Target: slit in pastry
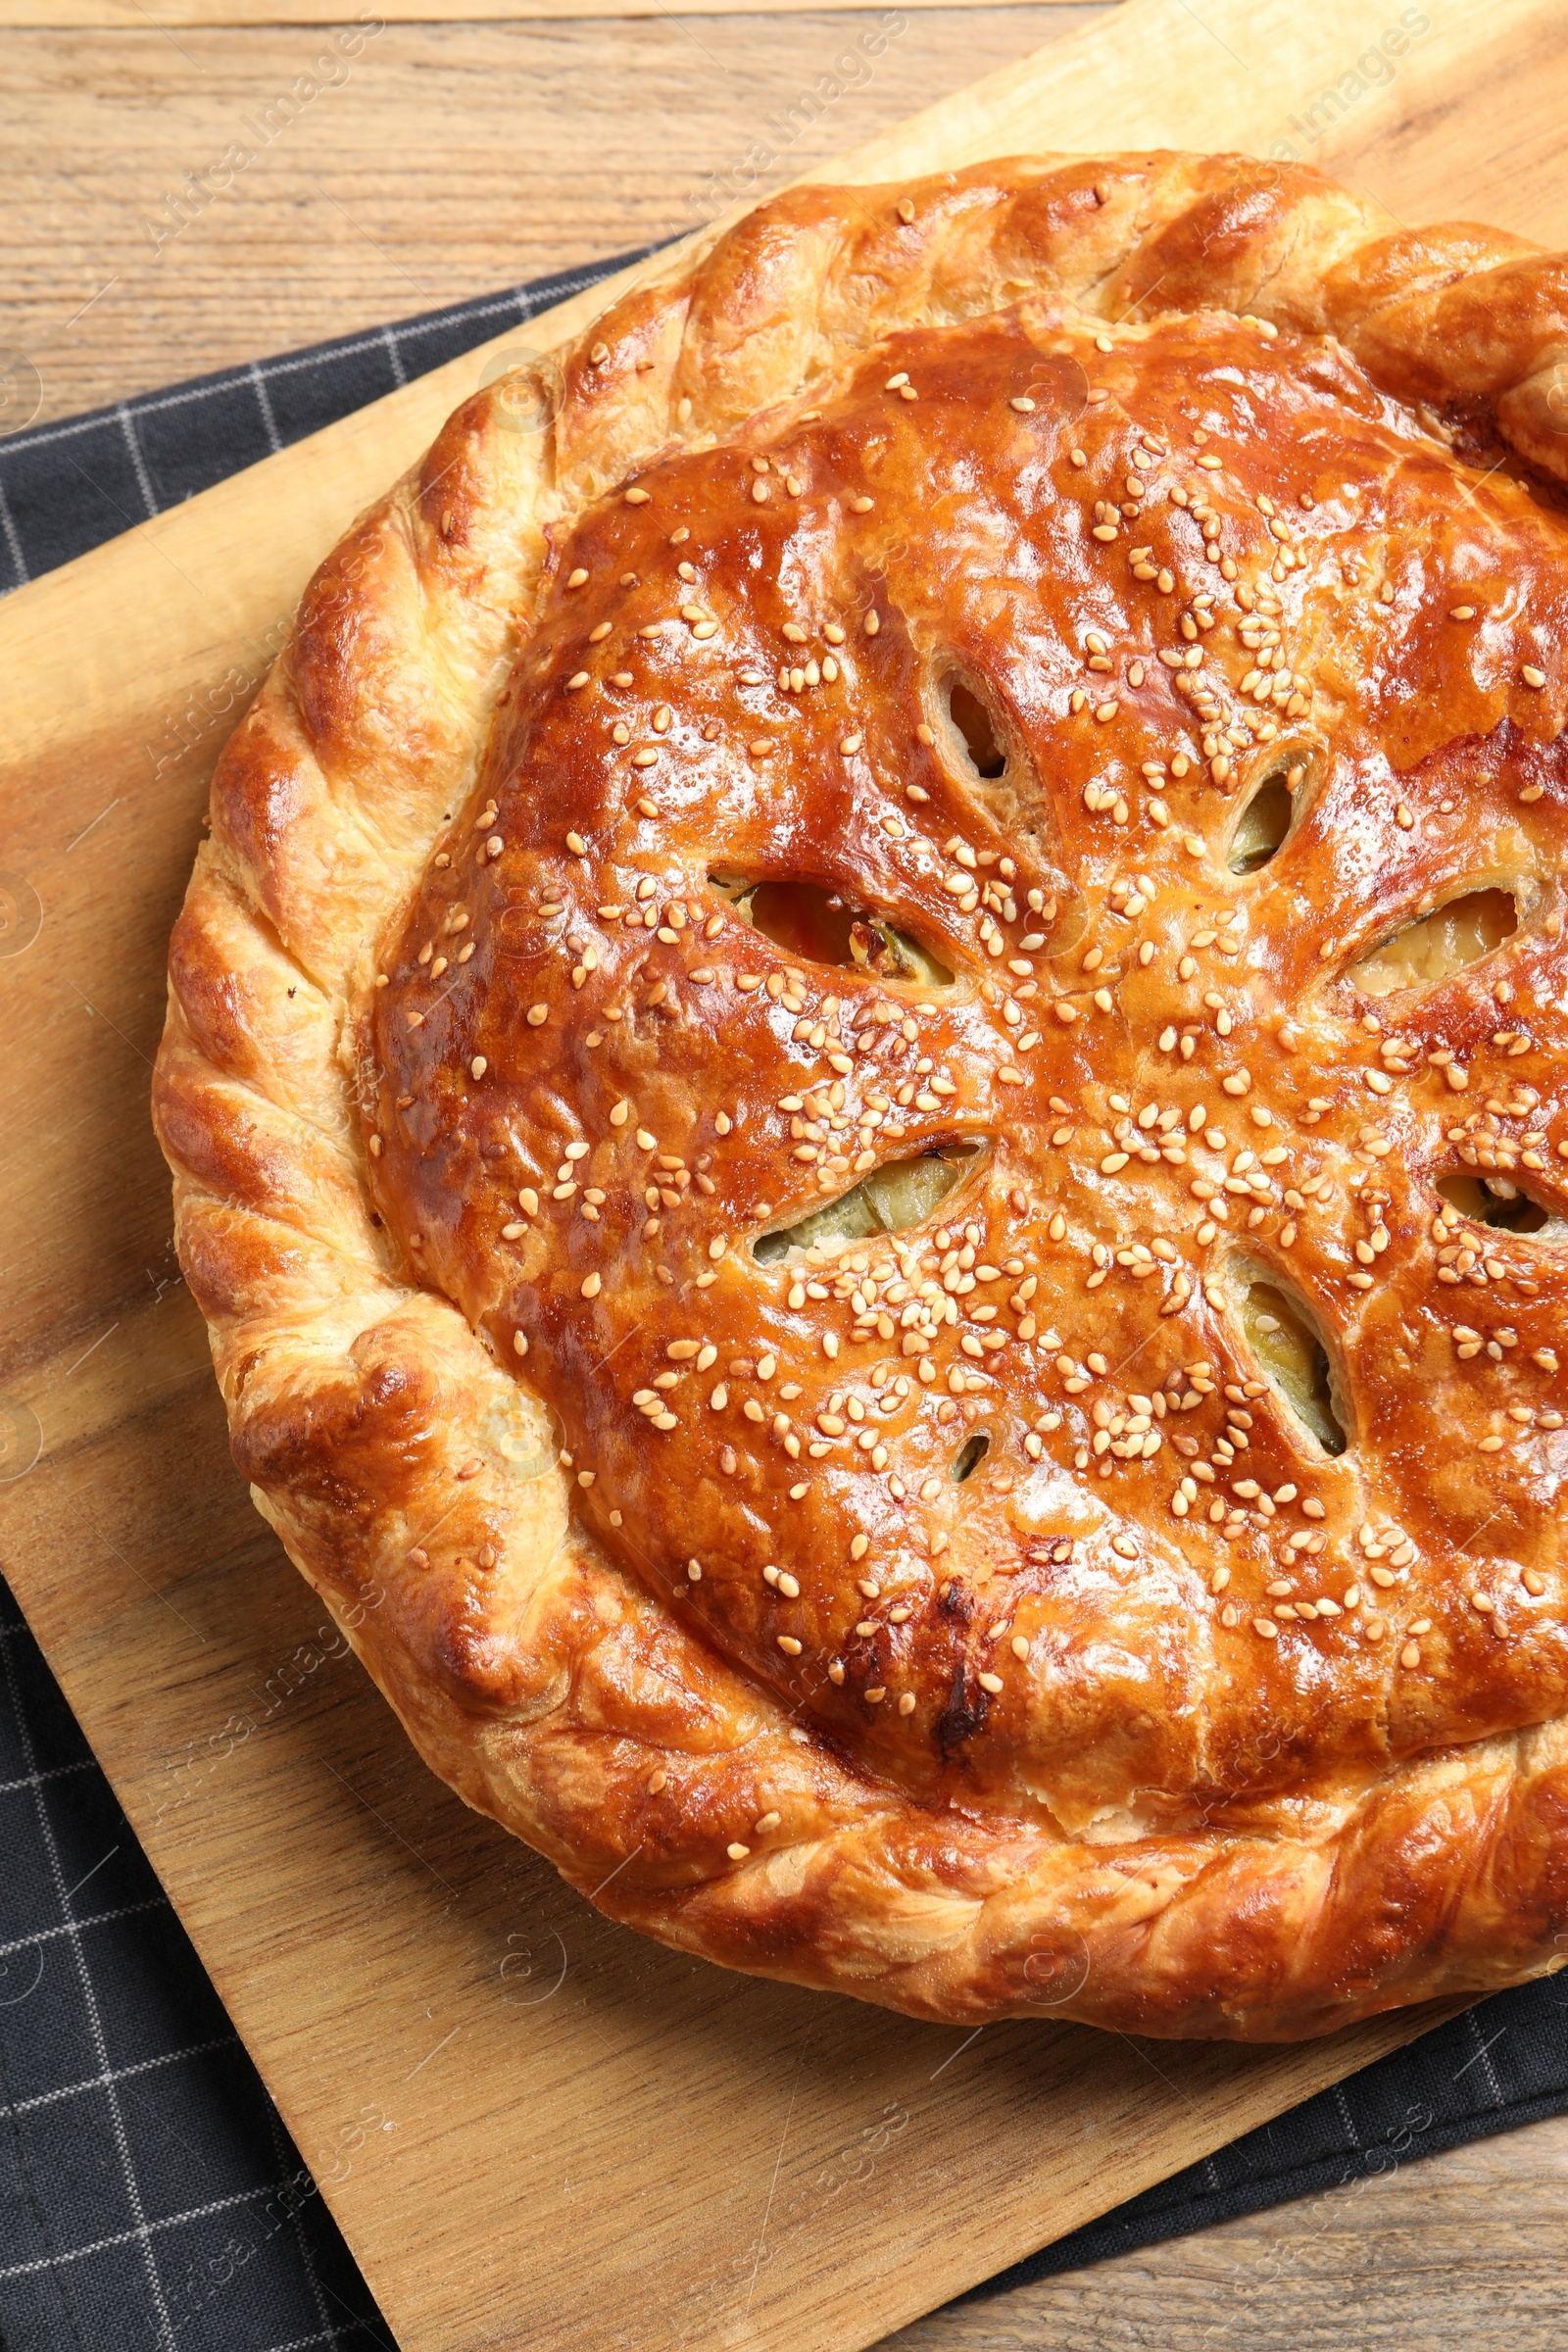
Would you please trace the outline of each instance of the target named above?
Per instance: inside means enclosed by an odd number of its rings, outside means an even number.
[[[1498,886],[1472,890],[1416,919],[1374,949],[1353,967],[1351,976],[1362,995],[1377,999],[1415,987],[1431,987],[1498,949],[1518,929],[1518,908],[1512,893]]]
[[[752,880],[735,874],[715,873],[710,878],[714,889],[731,904],[742,919],[790,955],[814,962],[865,970],[880,979],[939,988],[951,985],[955,975],[923,945],[880,914],[856,909],[840,897],[819,885],[798,880]]]
[[[962,745],[966,758],[976,776],[985,781],[999,780],[1006,770],[1006,755],[990,710],[980,697],[960,679],[951,678],[942,690],[952,723]]]
[[[1466,1220],[1499,1230],[1528,1235],[1545,1234],[1555,1240],[1568,1232],[1568,1223],[1532,1197],[1514,1177],[1495,1172],[1483,1177],[1462,1170],[1438,1179],[1436,1190]]]
[[[988,1452],[991,1441],[988,1433],[982,1431],[970,1434],[955,1457],[949,1473],[953,1484],[962,1484],[970,1477]]]
[[[754,1245],[754,1257],[762,1264],[803,1262],[814,1254],[824,1258],[844,1244],[903,1231],[924,1222],[978,1163],[982,1148],[978,1143],[940,1146],[929,1152],[874,1169],[848,1192],[788,1227],[762,1234]]]
[[[1244,876],[1259,870],[1277,855],[1290,830],[1296,812],[1292,777],[1298,779],[1303,771],[1298,762],[1288,767],[1278,764],[1264,777],[1242,809],[1231,842],[1228,859],[1231,872]]]
[[[1324,1451],[1334,1456],[1344,1453],[1348,1443],[1349,1419],[1335,1367],[1314,1317],[1305,1305],[1269,1279],[1244,1279],[1240,1300],[1243,1325],[1261,1370],[1297,1419]]]

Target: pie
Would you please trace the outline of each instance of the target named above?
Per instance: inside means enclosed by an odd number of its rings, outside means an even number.
[[[956,2022],[1040,2012],[1155,2035],[1294,2039],[1412,2000],[1508,1984],[1551,1968],[1568,1940],[1568,262],[1485,227],[1407,230],[1308,169],[1162,154],[1004,161],[904,186],[798,189],[635,285],[574,347],[481,390],[316,573],[284,655],[223,754],[173,953],[156,1098],[187,1280],[207,1318],[240,1473],[433,1768],[616,1919],[713,1961]]]

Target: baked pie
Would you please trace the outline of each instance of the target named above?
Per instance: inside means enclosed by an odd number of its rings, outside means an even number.
[[[1551,1967],[1568,1937],[1568,1643],[1560,1494],[1568,1468],[1568,263],[1484,227],[1407,231],[1310,170],[1160,154],[1005,161],[900,187],[804,188],[628,292],[575,347],[482,389],[315,575],[285,653],[223,755],[173,954],[156,1100],[188,1282],[208,1320],[238,1468],[435,1771],[621,1921],[710,1959],[956,2022],[1039,2012],[1163,2035],[1297,2038],[1421,1997],[1507,1984]]]

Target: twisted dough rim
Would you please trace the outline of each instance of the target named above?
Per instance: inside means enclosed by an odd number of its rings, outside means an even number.
[[[474,785],[493,708],[574,517],[669,447],[713,444],[896,327],[950,321],[1044,292],[1101,318],[1216,306],[1344,344],[1385,391],[1489,419],[1522,459],[1568,481],[1568,446],[1548,403],[1568,342],[1568,262],[1486,228],[1379,233],[1375,210],[1305,169],[1160,155],[1007,161],[895,188],[805,189],[773,202],[634,289],[534,382],[554,423],[518,432],[515,385],[493,385],[456,413],[423,462],[351,530],[311,582],[289,644],[219,764],[205,843],[172,943],[170,1015],[154,1084],[158,1132],[173,1171],[180,1258],[209,1327],[236,1461],[296,1563],[329,1605],[426,1759],[466,1800],[525,1837],[612,1916],[708,1957],[953,2021],[1045,2012],[1153,2034],[1295,2039],[1405,2001],[1509,1984],[1545,1967],[1568,1917],[1568,1731],[1561,1723],[1433,1754],[1256,1832],[1082,1845],[1015,1820],[924,1809],[849,1766],[665,1612],[570,1525],[568,1473],[515,1477],[516,1384],[447,1301],[412,1285],[371,1218],[345,1025],[374,939]],[[752,1826],[782,1806],[790,1832],[773,1845]],[[679,1804],[667,1788],[678,1712]]]

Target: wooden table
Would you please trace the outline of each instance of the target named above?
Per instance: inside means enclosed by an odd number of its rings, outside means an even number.
[[[448,0],[385,10],[394,21],[220,192],[195,202],[178,235],[167,200],[207,169],[322,50],[319,0],[181,0],[140,11],[116,0],[0,0],[0,206],[11,296],[4,338],[38,368],[44,418],[639,245],[708,218],[714,182],[762,190],[1101,12],[1083,5],[676,17],[650,0],[632,20],[508,21],[508,0],[488,0],[464,22]],[[1239,2346],[1256,2352],[1376,2345],[1384,2352],[1446,2352],[1505,2339],[1513,2352],[1559,2345],[1568,2333],[1568,2290],[1560,2261],[1568,2219],[1568,2118],[1005,2296],[947,2308],[893,2338],[903,2352],[980,2347]],[[882,26],[882,54],[869,56],[862,37]]]

